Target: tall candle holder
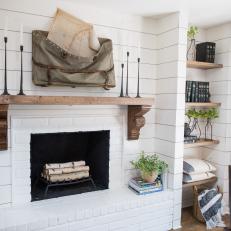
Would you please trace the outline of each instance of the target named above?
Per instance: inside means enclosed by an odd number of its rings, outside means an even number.
[[[124,65],[122,62],[121,67],[122,71],[121,78],[121,86],[120,97],[124,97],[123,88],[123,73]]]
[[[20,84],[20,90],[18,94],[19,95],[25,95],[23,91],[23,45],[20,45],[21,60],[21,69]]]
[[[5,47],[5,62],[4,77],[4,90],[2,94],[3,95],[11,95],[8,93],[7,86],[7,43],[8,39],[5,35],[4,39]]]
[[[136,98],[140,98],[141,97],[139,92],[140,84],[140,77],[139,73],[140,71],[140,58],[137,59],[138,65],[138,74],[137,87],[137,93]]]
[[[126,92],[125,97],[129,97],[128,90],[128,64],[129,56],[129,52],[127,52],[127,71],[126,84]]]

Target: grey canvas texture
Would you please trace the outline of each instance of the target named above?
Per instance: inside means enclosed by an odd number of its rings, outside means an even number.
[[[68,86],[73,87],[82,86],[101,87],[108,89],[115,87],[115,76],[114,69],[113,54],[112,41],[109,39],[99,38],[100,48],[96,55],[91,57],[83,57],[71,55],[61,48],[49,40],[47,38],[48,32],[44,31],[36,30],[32,32],[32,59],[33,63],[32,70],[32,77],[34,85],[43,86],[49,86],[53,85],[58,86]]]
[[[195,169],[192,167],[194,166],[192,166],[188,163],[185,161],[183,163],[183,171],[189,173],[194,172]]]

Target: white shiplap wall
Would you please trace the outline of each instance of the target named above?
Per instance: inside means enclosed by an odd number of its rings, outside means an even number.
[[[143,150],[149,153],[156,152],[169,163],[169,188],[174,190],[174,215],[172,225],[176,228],[180,226],[181,188],[183,149],[184,94],[185,74],[185,58],[186,42],[187,18],[181,14],[177,13],[157,20],[107,11],[96,7],[82,5],[73,2],[58,0],[44,1],[35,1],[23,0],[19,2],[8,0],[0,3],[0,37],[3,37],[4,19],[7,14],[9,18],[8,67],[8,84],[10,93],[17,94],[19,87],[20,66],[19,47],[19,24],[24,23],[24,39],[25,43],[24,62],[24,74],[25,82],[24,89],[27,94],[48,95],[73,95],[118,96],[120,89],[120,67],[122,47],[130,52],[129,81],[131,95],[134,96],[136,92],[136,83],[137,67],[136,62],[139,40],[141,44],[141,96],[155,96],[156,102],[153,108],[146,116],[147,121],[146,126],[142,129],[139,141],[123,141],[124,169],[125,182],[132,173],[130,169],[129,161],[137,156],[138,152]],[[33,85],[31,79],[31,46],[31,30],[36,29],[48,30],[57,6],[78,17],[94,24],[98,36],[111,38],[113,42],[115,67],[117,87],[109,91],[98,88],[78,88],[56,87],[42,88]],[[0,174],[5,177],[0,177],[0,203],[1,207],[11,203],[12,199],[11,193],[12,173],[12,155],[14,154],[12,150],[0,153]],[[3,54],[3,38],[0,42],[0,89],[3,89],[3,67],[4,63]],[[14,116],[14,111],[24,116],[29,107],[11,107],[10,116]],[[93,114],[103,110],[92,106],[83,108]],[[111,107],[102,107],[106,114],[111,110],[119,110]],[[48,108],[38,108],[39,113]],[[125,108],[121,108],[123,114],[126,114]],[[62,108],[53,108],[61,112]],[[125,40],[120,39],[125,36]]]
[[[223,192],[224,193],[225,211],[228,211],[228,166],[231,162],[231,149],[230,128],[231,124],[230,117],[230,110],[231,100],[230,96],[231,88],[229,76],[231,63],[230,60],[231,55],[230,51],[231,33],[231,23],[224,24],[204,30],[206,29],[199,29],[200,32],[197,38],[197,42],[211,41],[216,43],[216,58],[215,62],[223,64],[225,68],[219,69],[214,69],[205,71],[194,69],[187,69],[187,80],[191,80],[206,81],[210,82],[211,100],[223,103],[219,109],[220,117],[213,122],[213,138],[220,140],[220,144],[207,147],[185,149],[184,156],[185,157],[201,158],[209,161],[217,167],[218,184]],[[192,205],[192,189],[183,190],[183,206],[187,206]],[[204,124],[200,124],[203,132]]]
[[[206,77],[210,81],[211,99],[215,101],[223,103],[219,109],[220,113],[219,118],[215,120],[213,127],[213,132],[214,138],[219,139],[221,144],[209,147],[203,149],[203,156],[214,164],[217,168],[218,184],[221,188],[224,194],[224,199],[226,207],[226,211],[228,211],[228,196],[229,192],[228,187],[228,167],[231,163],[231,113],[231,82],[230,77],[231,59],[231,23],[227,23],[222,25],[211,28],[206,31],[206,36],[208,41],[212,41],[216,43],[216,55],[215,62],[224,64],[224,68],[215,70],[210,70],[206,71]]]
[[[157,38],[159,50],[158,57],[157,83],[156,88],[156,102],[155,107],[156,115],[154,144],[155,152],[159,154],[164,159],[168,161],[169,165],[169,187],[174,190],[174,209],[173,228],[179,228],[181,216],[181,205],[182,183],[183,144],[184,116],[184,111],[185,103],[184,103],[186,67],[186,62],[185,58],[187,41],[186,35],[187,27],[187,18],[181,14],[173,14],[165,18],[157,21],[160,26],[160,32]]]
[[[49,4],[44,0],[38,4],[37,1],[24,1],[16,3],[13,1],[1,2],[0,7],[0,36],[3,38],[3,31],[5,18],[6,14],[9,20],[8,47],[8,86],[11,94],[16,94],[19,88],[20,66],[20,59],[18,50],[19,46],[19,29],[20,23],[24,23],[24,42],[25,46],[24,59],[24,74],[25,82],[24,87],[26,94],[49,95],[79,95],[118,96],[120,91],[120,71],[119,67],[121,60],[121,51],[123,46],[124,51],[130,51],[129,80],[129,92],[134,96],[136,92],[137,72],[136,62],[139,40],[141,44],[141,96],[154,96],[154,90],[157,64],[156,59],[157,50],[156,43],[156,22],[152,19],[148,19],[136,16],[119,14],[95,8],[66,1],[50,1]],[[97,35],[103,37],[111,38],[113,41],[115,68],[117,87],[109,91],[106,91],[100,88],[81,88],[55,87],[43,88],[32,85],[31,59],[32,55],[31,33],[33,29],[38,29],[47,30],[53,18],[57,6],[89,22],[94,23]],[[140,140],[131,142],[123,141],[123,152],[125,157],[125,161],[130,158],[134,159],[141,150],[148,152],[153,152],[154,116],[154,109],[147,114],[147,126],[142,130]],[[11,187],[13,175],[12,168],[12,158],[14,161],[14,152],[10,150],[0,154],[0,171],[1,175],[6,177],[0,177],[0,203],[2,206],[12,202]],[[92,115],[104,112],[106,117],[108,113],[119,108],[111,106],[100,107],[90,106],[84,107],[85,111],[85,116],[92,112]],[[4,47],[3,39],[0,42],[0,89],[3,89],[3,69],[4,61],[3,57]],[[13,118],[15,114],[28,115],[30,107],[12,107],[10,111],[10,118]],[[125,168],[124,174],[126,179],[131,176],[130,166]],[[47,107],[37,107],[37,113],[46,114]],[[120,110],[125,120],[126,110],[122,106]],[[75,114],[76,108],[69,109],[71,114]],[[61,108],[54,108],[60,116]],[[11,148],[11,135],[9,138],[9,148]],[[114,122],[111,120],[111,128]],[[63,108],[63,112],[67,109]]]

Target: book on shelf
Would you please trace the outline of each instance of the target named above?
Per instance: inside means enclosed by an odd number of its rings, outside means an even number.
[[[197,142],[198,139],[197,136],[192,136],[194,135],[190,136],[185,136],[184,138],[184,142],[185,144],[189,143],[193,143]]]
[[[144,181],[140,178],[136,178],[130,179],[128,183],[128,187],[134,192],[139,195],[143,195],[152,193],[156,192],[161,191],[163,190],[163,186],[160,175],[158,176],[156,180],[152,183],[149,183]]]
[[[185,94],[185,101],[188,102],[210,102],[210,101],[209,82],[191,81],[186,81]]]

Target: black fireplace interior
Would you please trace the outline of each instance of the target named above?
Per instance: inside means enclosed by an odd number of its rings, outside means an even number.
[[[73,132],[61,133],[31,134],[31,191],[32,201],[40,200],[82,193],[99,190],[108,189],[109,179],[109,151],[110,131],[106,130],[106,131]],[[64,185],[60,185],[50,188],[45,196],[46,184],[41,179],[41,174],[44,164],[51,163],[63,163],[75,161],[85,160],[90,169],[90,174],[96,186],[94,188],[91,182],[84,182],[76,184]]]

